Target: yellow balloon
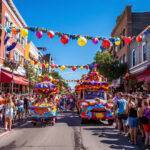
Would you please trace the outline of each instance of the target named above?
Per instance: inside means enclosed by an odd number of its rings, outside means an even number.
[[[115,45],[118,46],[122,43],[121,42],[120,40],[116,41],[115,40]]]
[[[20,33],[21,37],[27,37],[28,35],[28,30],[23,28],[21,30],[20,28]]]
[[[81,71],[84,67],[82,66],[80,66]]]
[[[87,39],[86,38],[81,36],[81,37],[78,38],[78,42],[77,40],[79,46],[85,46],[87,43]]]
[[[64,65],[59,68],[63,71],[66,69],[66,65],[65,67]]]
[[[49,80],[52,82],[53,81],[53,77],[51,76],[49,76]]]
[[[49,63],[48,65],[47,63],[45,67],[48,68],[49,67]]]

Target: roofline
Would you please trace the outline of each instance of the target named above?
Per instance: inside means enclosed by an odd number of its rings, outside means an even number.
[[[23,26],[27,26],[26,22],[25,21],[21,15],[19,11],[15,5],[12,0],[6,0],[8,1],[4,0],[2,1],[8,3],[9,6],[12,10],[18,19],[23,25]]]

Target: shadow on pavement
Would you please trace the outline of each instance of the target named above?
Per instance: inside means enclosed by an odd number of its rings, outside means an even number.
[[[130,144],[126,136],[125,138],[123,135],[119,135],[117,130],[112,127],[113,126],[108,127],[104,126],[100,126],[99,128],[84,128],[84,130],[92,131],[92,135],[93,135],[97,136],[101,138],[100,142],[106,144],[110,145],[109,147],[112,149],[127,150],[136,150],[140,149],[136,146]]]

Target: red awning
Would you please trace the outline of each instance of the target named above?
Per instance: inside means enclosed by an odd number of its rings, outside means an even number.
[[[150,82],[150,69],[145,70],[144,72],[137,76],[137,80],[140,81],[146,82]]]
[[[18,76],[14,74],[13,76],[11,73],[5,71],[1,71],[0,78],[0,82],[5,83],[10,83],[14,82],[15,84],[24,85],[28,85],[29,84],[28,80],[21,76]]]

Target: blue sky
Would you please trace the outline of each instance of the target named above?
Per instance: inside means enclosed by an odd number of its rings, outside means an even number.
[[[121,14],[124,9],[126,5],[132,5],[133,11],[150,11],[150,0],[93,0],[95,1],[89,0],[14,0],[14,3],[29,26],[35,26],[44,27],[56,31],[60,31],[66,33],[71,33],[76,34],[96,36],[109,37],[112,30],[114,26],[116,21],[116,17]],[[72,41],[70,40],[68,44],[64,46],[57,37],[51,40],[46,35],[40,40],[36,39],[34,33],[30,33],[29,39],[33,41],[36,46],[42,46],[47,47],[48,50],[52,55],[56,64],[67,65],[84,65],[92,62],[95,54],[99,49],[100,44],[94,45],[90,40],[85,47],[79,47],[76,41]],[[87,73],[84,71],[78,71],[74,72],[70,70],[66,70],[60,74],[66,79],[79,79],[83,73]],[[72,86],[74,84],[69,84]]]

